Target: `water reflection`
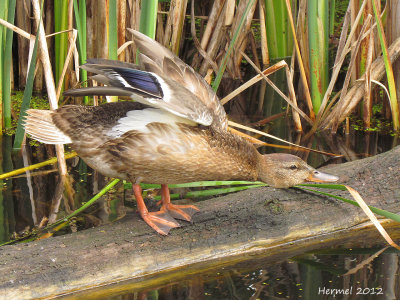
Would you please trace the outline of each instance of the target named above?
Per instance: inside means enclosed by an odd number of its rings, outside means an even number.
[[[170,281],[158,286],[142,287],[138,282],[130,284],[118,285],[91,292],[87,291],[67,298],[82,299],[167,299],[181,300],[192,299],[234,299],[238,300],[247,299],[399,299],[400,293],[399,277],[400,271],[399,253],[392,249],[388,249],[382,254],[368,263],[357,267],[361,263],[372,256],[378,249],[354,248],[350,249],[325,249],[318,252],[306,253],[291,259],[276,261],[266,258],[250,260],[235,266],[223,268],[217,271],[209,271],[201,274]],[[356,267],[354,273],[346,275],[346,272]]]
[[[28,171],[12,178],[0,181],[2,188],[0,194],[0,243],[26,235],[71,213],[94,195],[107,183],[107,179],[87,167],[85,163],[78,158],[74,158],[67,161],[70,179],[73,184],[74,192],[74,197],[72,201],[64,194],[64,187],[58,173],[57,164],[48,166],[32,171]],[[124,197],[122,186],[118,189],[104,196],[86,212],[78,216],[76,220],[57,234],[74,231],[94,226],[120,218],[126,213],[123,203]],[[32,146],[27,143],[19,152],[12,152],[12,136],[3,136],[1,140],[1,173],[5,173],[44,161],[55,156],[54,147],[43,144]]]

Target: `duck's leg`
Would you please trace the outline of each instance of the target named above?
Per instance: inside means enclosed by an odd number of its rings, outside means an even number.
[[[146,223],[160,234],[163,235],[167,235],[171,228],[180,227],[179,223],[169,215],[167,211],[149,212],[144,202],[142,195],[142,190],[139,184],[133,184],[133,190],[137,203],[138,210],[141,216]]]
[[[161,187],[162,206],[160,211],[166,211],[174,218],[183,220],[190,221],[193,214],[200,211],[196,206],[192,205],[176,205],[171,203],[170,198],[170,194],[169,189],[167,184],[162,184]]]

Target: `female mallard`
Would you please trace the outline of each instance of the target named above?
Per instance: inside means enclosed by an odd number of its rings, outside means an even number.
[[[96,74],[93,78],[106,86],[85,88],[64,92],[69,96],[99,95],[127,96],[137,102],[125,102],[109,103],[94,107],[71,105],[64,106],[54,111],[29,109],[25,124],[26,132],[39,141],[50,144],[69,144],[88,165],[106,176],[119,178],[131,181],[139,212],[145,222],[159,233],[165,235],[179,224],[174,218],[190,221],[192,215],[199,209],[192,205],[175,205],[170,202],[168,184],[207,180],[259,180],[278,188],[286,188],[308,181],[328,182],[337,180],[337,177],[320,172],[309,166],[298,157],[287,154],[277,154],[261,155],[250,143],[228,131],[226,114],[216,95],[203,78],[181,60],[155,41],[136,31],[131,30],[136,45],[140,51],[140,65],[102,59],[91,59],[81,68]],[[158,183],[162,185],[162,206],[159,212],[148,212],[141,195],[140,182],[149,183]]]

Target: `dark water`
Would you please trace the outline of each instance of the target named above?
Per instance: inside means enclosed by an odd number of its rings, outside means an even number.
[[[141,287],[136,283],[128,283],[74,296],[71,298],[78,299],[220,299],[352,299],[399,299],[400,292],[399,271],[399,254],[389,250],[364,267],[350,275],[343,275],[350,269],[369,257],[380,249],[352,248],[354,249],[333,249],[325,250],[325,253],[306,253],[302,255],[281,261],[274,262],[269,259],[249,260],[243,265],[225,268],[212,272],[205,272],[199,275],[189,276],[161,284],[157,287]]]

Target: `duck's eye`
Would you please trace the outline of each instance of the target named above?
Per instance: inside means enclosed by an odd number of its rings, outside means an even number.
[[[292,170],[296,170],[298,168],[297,165],[291,165],[289,168]]]

